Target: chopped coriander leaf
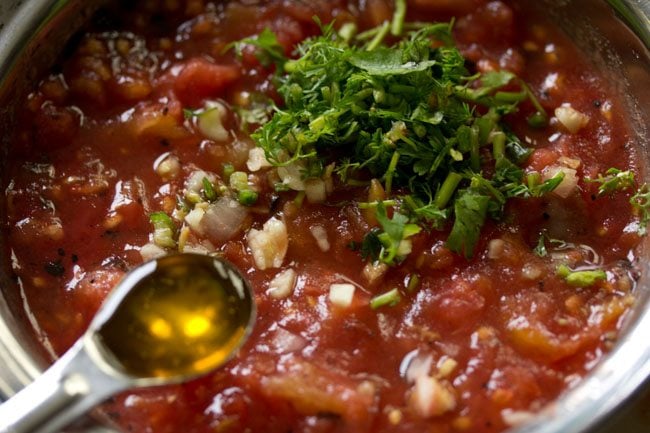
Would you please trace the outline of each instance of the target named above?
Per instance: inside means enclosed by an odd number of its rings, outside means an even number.
[[[363,51],[352,53],[347,60],[351,64],[373,76],[384,76],[401,75],[424,71],[436,64],[436,60],[421,60],[417,61],[409,60],[403,50],[397,50],[386,47],[380,47],[372,51]]]
[[[357,186],[370,176],[382,180],[385,192],[411,190],[397,200],[401,206],[392,219],[385,218],[385,208],[377,210],[383,229],[366,237],[364,255],[391,265],[399,263],[409,249],[406,233],[420,231],[424,226],[442,229],[449,218],[455,220],[447,243],[453,251],[472,257],[486,216],[500,219],[507,199],[514,197],[537,197],[551,191],[561,182],[561,177],[527,187],[521,166],[532,153],[502,122],[503,115],[515,112],[522,101],[530,101],[542,118],[547,116],[528,86],[514,74],[505,71],[471,75],[451,33],[453,23],[415,24],[402,22],[405,2],[399,1],[392,22],[359,34],[351,31],[335,33],[332,25],[321,26],[322,34],[303,41],[297,48],[298,57],[285,63],[283,73],[278,76],[279,90],[285,105],[276,109],[272,118],[253,134],[253,138],[264,151],[270,163],[276,166],[298,165],[305,179],[321,177],[323,167],[331,165],[344,183]],[[493,146],[493,159],[481,160],[481,146]],[[485,164],[495,164],[492,177],[482,175]],[[391,30],[397,38],[393,45],[385,44],[386,35]]]
[[[483,86],[483,92],[486,94],[493,90],[498,89],[505,86],[511,82],[516,76],[512,73],[508,71],[491,71],[482,75],[480,79],[481,83]]]
[[[650,188],[647,184],[643,184],[631,198],[630,202],[636,211],[640,212],[640,218],[638,230],[638,233],[641,237],[647,234],[648,223],[650,220]]]
[[[176,228],[173,221],[170,216],[163,212],[155,212],[150,215],[150,221],[154,227],[153,240],[156,245],[165,248],[172,248],[176,246],[176,243],[174,239]]]
[[[585,181],[592,183],[599,183],[598,191],[598,195],[601,196],[612,193],[616,191],[624,191],[634,187],[635,183],[634,178],[634,173],[629,170],[623,171],[616,168],[609,168],[605,173],[605,175],[599,174],[597,178],[593,179],[586,178]]]
[[[548,253],[545,242],[546,236],[545,234],[541,234],[539,238],[536,247],[534,248],[534,252],[537,256],[542,257],[544,257],[548,255]]]
[[[284,49],[271,29],[265,28],[259,35],[241,40],[228,45],[225,50],[228,50],[234,47],[236,54],[241,57],[244,47],[247,45],[253,46],[257,48],[256,57],[263,66],[267,67],[273,64],[281,68],[287,60],[285,56]]]
[[[378,236],[380,229],[376,228],[366,233],[362,241],[359,249],[362,257],[365,261],[369,259],[374,262],[378,260],[383,247],[382,243]]]
[[[191,208],[188,204],[185,199],[181,194],[177,194],[176,197],[176,209],[177,209],[182,212],[187,213],[191,212]]]
[[[404,247],[405,243],[408,239],[421,231],[421,227],[416,224],[408,223],[408,217],[398,212],[394,212],[392,220],[388,218],[385,206],[379,201],[376,211],[376,217],[383,230],[376,235],[382,246],[378,256],[379,260],[389,265],[401,261],[404,257]]]
[[[530,193],[532,197],[539,197],[556,189],[559,185],[564,179],[566,173],[559,171],[553,178],[549,179],[538,185],[530,189]]]
[[[533,151],[532,149],[524,146],[523,145],[518,137],[513,134],[505,129],[506,137],[506,151],[508,158],[512,160],[515,164],[521,164],[525,162],[529,158]]]
[[[555,190],[566,176],[561,170],[554,177],[545,181],[540,183],[542,177],[537,173],[535,172],[527,174],[526,183],[520,183],[514,182],[504,188],[504,191],[508,197],[519,197],[523,198],[540,197]]]
[[[567,265],[560,265],[557,269],[557,275],[563,278],[571,285],[577,287],[588,287],[593,285],[597,282],[606,280],[607,276],[606,272],[600,269],[575,271],[570,269]]]
[[[185,119],[190,119],[197,116],[201,114],[202,110],[193,110],[185,108],[183,108],[183,115]]]
[[[450,208],[440,209],[430,198],[429,203],[425,203],[422,199],[414,195],[408,195],[403,197],[403,203],[406,209],[417,220],[425,222],[437,229],[441,229],[450,217]]]
[[[479,193],[471,189],[462,192],[454,204],[455,221],[451,232],[447,240],[447,245],[450,250],[463,255],[468,258],[473,258],[474,250],[480,235],[480,231],[484,223],[488,208],[490,197]]]
[[[385,306],[389,306],[391,307],[397,305],[401,301],[401,297],[397,287],[387,292],[373,297],[370,301],[370,307],[374,310]]]
[[[528,117],[527,120],[528,124],[532,127],[537,128],[542,128],[548,125],[548,115],[544,113],[537,111]]]

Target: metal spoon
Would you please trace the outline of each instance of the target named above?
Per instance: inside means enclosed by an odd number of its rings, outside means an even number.
[[[126,389],[178,383],[203,375],[223,365],[243,343],[250,333],[255,318],[255,306],[250,286],[244,277],[231,265],[222,259],[196,254],[180,254],[163,257],[146,263],[129,272],[109,295],[83,336],[40,377],[0,406],[0,433],[54,432],[58,431],[109,397]]]

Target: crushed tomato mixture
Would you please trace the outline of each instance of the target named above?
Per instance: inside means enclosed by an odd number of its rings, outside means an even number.
[[[273,55],[295,57],[294,48],[305,38],[322,34],[314,16],[338,29],[350,22],[363,31],[393,20],[394,3],[386,0],[243,1],[213,3],[202,0],[148,0],[118,4],[105,9],[25,102],[4,177],[8,241],[13,267],[36,333],[52,357],[62,354],[83,332],[109,290],[135,265],[161,254],[182,251],[222,254],[247,275],[256,291],[258,319],[249,342],[223,370],[190,383],[123,395],[109,401],[98,416],[125,432],[496,432],[521,423],[578,381],[613,346],[626,311],[633,303],[635,249],[647,222],[630,201],[634,194],[635,154],[621,104],[606,83],[559,31],[517,2],[477,0],[413,0],[408,3],[407,22],[455,20],[452,33],[470,74],[509,70],[525,82],[549,116],[547,123],[529,126],[530,102],[503,118],[511,131],[532,151],[520,165],[526,174],[564,175],[554,190],[529,198],[515,197],[507,202],[501,219],[486,219],[471,255],[456,251],[448,245],[450,223],[405,234],[389,264],[361,254],[359,246],[371,231],[393,214],[384,178],[361,176],[347,183],[326,167],[314,185],[305,185],[305,175],[295,166],[272,167],[250,136],[271,113],[268,100],[282,107]],[[280,52],[259,50],[263,34]],[[384,215],[371,204],[386,200]],[[252,40],[233,49],[233,41]]]

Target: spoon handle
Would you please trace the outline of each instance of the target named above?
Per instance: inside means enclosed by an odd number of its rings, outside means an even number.
[[[125,381],[107,374],[99,369],[91,360],[82,341],[78,342],[41,376],[0,406],[0,433],[40,433],[57,432],[110,396],[128,387]]]

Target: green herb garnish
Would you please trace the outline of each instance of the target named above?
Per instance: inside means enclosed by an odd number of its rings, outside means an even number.
[[[635,194],[631,197],[630,202],[635,209],[640,213],[640,218],[638,231],[639,235],[643,236],[647,234],[647,227],[650,220],[650,188],[647,184],[643,184]]]
[[[599,174],[597,178],[593,179],[586,178],[585,181],[599,184],[598,191],[599,196],[610,194],[617,191],[623,191],[634,187],[635,183],[634,178],[634,173],[629,170],[623,171],[616,168],[609,168],[605,173],[605,175]]]
[[[376,214],[377,219],[383,230],[377,236],[382,245],[378,259],[387,264],[393,264],[402,260],[410,251],[410,247],[408,239],[421,231],[421,227],[412,223],[408,223],[408,217],[398,212],[395,212],[392,219],[387,218],[386,209],[382,203],[378,203]]]
[[[533,250],[535,254],[539,257],[545,257],[548,255],[548,251],[546,245],[546,236],[547,235],[543,234],[539,237],[537,244]]]
[[[203,193],[205,197],[208,201],[215,201],[217,198],[217,194],[210,180],[206,177],[202,178]]]
[[[284,49],[277,39],[276,36],[270,29],[266,28],[258,35],[241,40],[228,45],[225,49],[226,51],[234,47],[236,54],[241,57],[244,47],[247,45],[253,46],[257,49],[255,54],[260,63],[264,66],[267,67],[273,64],[281,68],[286,60],[284,53]]]
[[[373,309],[377,309],[381,307],[388,306],[395,306],[401,301],[401,297],[397,287],[387,292],[373,297],[370,301],[370,307]]]
[[[164,212],[155,212],[150,215],[150,222],[154,225],[153,241],[156,245],[165,248],[172,248],[176,246],[176,243],[174,239],[176,228],[171,217]]]
[[[463,252],[467,258],[473,257],[474,248],[480,235],[480,231],[484,223],[488,208],[490,197],[477,192],[476,190],[468,189],[461,193],[455,202],[454,209],[455,216],[456,216],[452,230],[447,241],[448,246],[452,251]]]
[[[242,190],[238,192],[238,201],[243,205],[248,206],[252,206],[257,202],[258,198],[258,193],[252,190]]]
[[[557,269],[557,275],[564,278],[570,285],[577,287],[586,287],[594,285],[597,282],[606,280],[607,276],[606,271],[599,269],[574,271],[565,265],[560,265]]]
[[[202,109],[194,110],[186,108],[183,108],[183,117],[186,119],[191,119],[195,117],[197,117],[202,113]]]
[[[559,176],[543,183],[528,186],[521,166],[532,152],[502,123],[503,115],[515,112],[522,101],[531,101],[538,122],[548,118],[527,85],[513,74],[505,71],[471,75],[463,57],[455,46],[451,31],[452,23],[421,24],[404,22],[406,2],[398,1],[393,21],[359,34],[352,27],[336,34],[332,25],[322,26],[322,35],[308,39],[297,47],[298,58],[283,62],[283,73],[278,74],[279,92],[286,106],[277,109],[273,117],[253,134],[254,141],[264,150],[268,161],[276,166],[289,165],[299,161],[305,179],[321,177],[324,168],[333,162],[341,181],[354,185],[369,174],[383,182],[384,190],[397,202],[392,220],[385,217],[385,210],[377,206],[377,216],[382,228],[366,235],[360,252],[367,257],[393,265],[405,258],[398,245],[423,228],[443,228],[450,219],[454,222],[447,244],[450,249],[471,259],[486,217],[500,218],[507,199],[514,197],[537,197],[554,189],[563,179]],[[389,32],[398,38],[390,47],[384,41]],[[485,165],[493,165],[492,176],[483,175]],[[492,156],[487,158],[481,148],[492,146]]]

